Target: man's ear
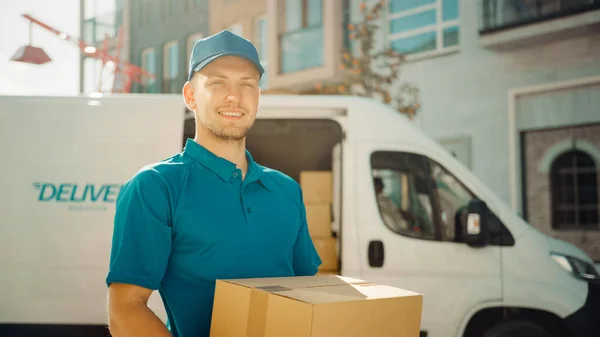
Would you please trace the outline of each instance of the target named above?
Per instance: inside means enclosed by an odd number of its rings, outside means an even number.
[[[189,110],[195,110],[196,106],[196,105],[194,97],[193,85],[188,81],[184,84],[182,91],[185,103]]]

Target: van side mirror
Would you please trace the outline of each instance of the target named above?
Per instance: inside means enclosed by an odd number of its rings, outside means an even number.
[[[480,200],[475,199],[470,201],[464,213],[459,218],[457,231],[461,237],[461,241],[473,247],[482,247],[488,244],[489,236],[489,230],[487,220],[488,209],[486,203]]]

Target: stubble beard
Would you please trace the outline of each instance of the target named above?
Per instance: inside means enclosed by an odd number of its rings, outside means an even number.
[[[237,142],[241,141],[245,138],[248,131],[253,125],[243,127],[218,125],[217,123],[203,123],[201,120],[201,123],[215,138],[223,141],[232,142]]]
[[[249,128],[233,127],[226,127],[222,126],[222,127],[211,125],[208,126],[209,129],[215,137],[221,140],[228,141],[240,141],[244,139],[246,135]]]

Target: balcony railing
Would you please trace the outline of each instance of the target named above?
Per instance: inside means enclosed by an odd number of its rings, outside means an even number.
[[[482,6],[482,24],[481,33],[483,34],[544,21],[581,13],[592,10],[600,9],[600,0],[481,0]]]
[[[323,25],[318,25],[280,34],[281,68],[281,73],[287,73],[294,72],[306,69],[319,67],[323,65],[324,59],[324,50],[323,29]]]
[[[118,28],[122,23],[122,10],[118,10],[101,15],[84,20],[84,26],[83,39],[87,44],[96,45],[104,41],[107,35],[109,39],[117,36]]]

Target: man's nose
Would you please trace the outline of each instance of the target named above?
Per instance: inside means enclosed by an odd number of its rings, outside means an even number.
[[[234,87],[230,88],[227,98],[227,101],[235,102],[239,102],[240,99],[240,95],[238,89]]]
[[[239,97],[240,96],[231,94],[227,96],[227,101],[234,102],[239,102]]]

